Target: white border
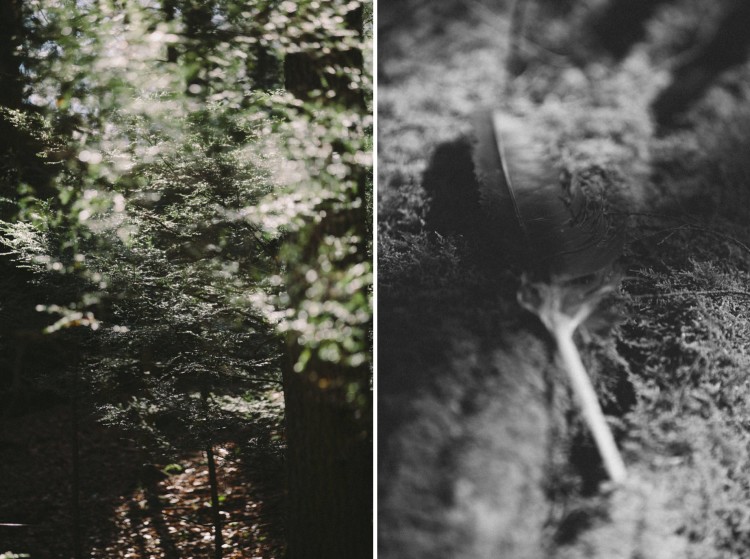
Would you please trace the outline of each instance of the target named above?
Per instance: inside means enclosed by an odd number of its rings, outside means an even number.
[[[377,468],[378,458],[378,353],[378,252],[378,224],[377,220],[378,208],[378,70],[378,0],[372,0],[373,18],[372,62],[373,106],[373,211],[372,219],[373,227],[373,297],[372,301],[373,311],[373,362],[373,429],[373,559],[377,559],[378,537],[378,508],[377,504],[378,472]]]

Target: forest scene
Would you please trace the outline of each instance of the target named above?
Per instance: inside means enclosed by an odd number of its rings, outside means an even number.
[[[749,292],[750,272],[750,64],[748,60],[749,3],[731,0],[450,0],[443,2],[382,0],[378,13],[378,556],[390,559],[584,559],[742,559],[750,551]],[[514,168],[533,175],[551,161],[551,178],[567,203],[583,192],[590,200],[570,219],[604,224],[618,251],[604,286],[593,294],[596,309],[572,336],[625,469],[605,460],[566,367],[566,352],[546,318],[542,288],[530,293],[521,249],[502,237],[501,203],[488,197],[482,134],[490,119],[476,115],[492,114],[495,133],[506,122],[516,123],[505,150],[498,145],[506,191]],[[587,284],[548,284],[578,297]],[[530,227],[515,200],[509,219]],[[529,150],[514,162],[513,142]]]
[[[0,558],[165,558],[356,559],[372,555],[372,421],[373,232],[372,3],[359,1],[211,0],[8,0],[0,3],[0,480]]]

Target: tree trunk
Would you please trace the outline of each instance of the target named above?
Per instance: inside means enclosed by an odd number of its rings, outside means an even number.
[[[83,546],[80,498],[80,462],[79,433],[80,429],[79,414],[79,372],[75,370],[72,389],[71,414],[71,447],[72,459],[71,494],[72,531],[74,555],[75,559],[84,559]]]
[[[343,73],[329,74],[325,72],[326,67],[351,68],[362,69],[364,61],[362,51],[358,49],[350,49],[343,51],[332,51],[326,54],[317,49],[286,54],[284,61],[284,75],[285,89],[302,100],[310,100],[316,91],[316,100],[326,100],[344,107],[364,109],[366,105],[364,95],[360,88],[350,88],[350,77]],[[346,18],[346,26],[362,34],[363,12],[361,7],[349,11]]]
[[[287,442],[288,496],[287,555],[288,559],[364,559],[372,556],[372,513],[373,505],[372,482],[372,441],[367,424],[357,415],[368,416],[368,410],[355,410],[350,406],[333,400],[310,379],[310,372],[297,373],[292,370],[297,358],[291,358],[284,369],[284,383]],[[336,376],[336,371],[326,370],[319,373],[320,378]]]
[[[26,182],[35,187],[39,196],[53,195],[49,187],[50,180],[56,173],[58,168],[47,165],[39,154],[44,148],[42,142],[31,137],[28,131],[20,131],[4,117],[0,117],[0,168],[2,172],[0,179],[0,196],[15,199],[18,195],[16,191],[19,183]],[[24,93],[25,79],[21,71],[21,64],[31,68],[35,62],[25,59],[20,48],[28,32],[24,25],[23,2],[19,0],[3,0],[0,4],[0,85],[0,107],[21,110],[29,112],[33,110],[30,105],[24,103]],[[1,204],[0,209],[0,218],[5,219],[12,217],[16,210],[12,204]]]
[[[252,81],[254,89],[266,91],[281,88],[283,84],[282,61],[277,55],[273,47],[264,43],[261,39],[265,32],[265,26],[269,24],[275,7],[274,2],[258,2],[259,10],[256,16],[257,28],[252,32],[255,39],[252,49],[252,55],[248,60],[248,71]]]
[[[222,523],[220,505],[218,491],[218,485],[214,453],[210,443],[206,448],[206,453],[208,468],[211,499],[213,523],[214,525],[214,559],[222,559],[223,555],[223,542]]]
[[[0,76],[3,86],[0,90],[0,106],[12,108],[20,108],[23,96],[23,84],[21,79],[20,68],[21,61],[17,53],[17,49],[24,35],[22,17],[22,3],[18,0],[6,0],[0,4]]]
[[[214,531],[214,559],[222,559],[223,553],[223,538],[221,512],[218,491],[218,482],[216,470],[215,457],[212,445],[209,438],[206,442],[205,451],[207,461],[211,502],[211,508]],[[200,391],[203,409],[207,420],[210,416],[211,412],[209,408],[209,392],[208,388],[204,386]]]
[[[373,516],[371,404],[356,406],[347,402],[341,390],[327,388],[355,381],[366,388],[371,374],[368,364],[355,368],[311,358],[301,373],[294,370],[301,348],[293,333],[287,340],[287,358],[283,370],[287,445],[288,511],[287,528],[287,559],[363,559],[372,557],[373,541],[372,514]],[[326,66],[363,69],[362,50],[351,49],[323,54],[316,51],[305,51],[286,55],[284,63],[285,88],[301,99],[338,107],[344,110],[365,111],[366,103],[362,89],[349,87],[351,76],[342,71],[335,76],[325,74]],[[359,183],[351,207],[334,215],[329,214],[303,242],[302,261],[295,264],[304,265],[304,260],[318,257],[317,245],[325,235],[350,235],[353,228],[362,239],[367,239],[367,222],[365,198],[366,174],[355,168],[347,179]],[[346,26],[362,33],[362,6],[345,14]],[[304,292],[295,295],[290,289],[291,304],[299,306],[304,298]],[[364,241],[356,256],[362,262],[368,257]],[[293,280],[296,266],[292,265],[287,276]],[[339,152],[346,148],[333,145],[333,150]]]

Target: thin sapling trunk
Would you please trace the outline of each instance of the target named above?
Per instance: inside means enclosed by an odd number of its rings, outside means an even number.
[[[82,542],[80,500],[80,456],[79,433],[80,428],[79,411],[79,372],[75,371],[73,379],[71,409],[71,442],[72,464],[71,495],[72,507],[73,539],[74,555],[75,559],[84,559]]]
[[[222,559],[223,555],[223,539],[221,513],[218,490],[218,484],[215,460],[215,455],[210,441],[206,443],[205,450],[209,476],[209,480],[213,523],[214,527],[214,559]],[[204,410],[207,417],[209,413],[208,398],[208,390],[205,389],[200,392]]]
[[[222,559],[223,555],[223,542],[222,523],[219,498],[217,476],[216,472],[215,457],[212,446],[209,444],[206,448],[206,454],[208,467],[211,498],[212,512],[214,528],[214,545],[215,549],[214,556],[215,559]]]

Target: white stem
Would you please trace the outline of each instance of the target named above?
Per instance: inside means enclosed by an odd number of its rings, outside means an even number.
[[[574,391],[580,402],[583,415],[591,431],[607,472],[611,480],[616,483],[624,483],[626,476],[626,471],[624,463],[615,443],[613,436],[607,424],[590,379],[586,371],[572,337],[573,329],[560,325],[552,330],[565,368],[569,376]]]

